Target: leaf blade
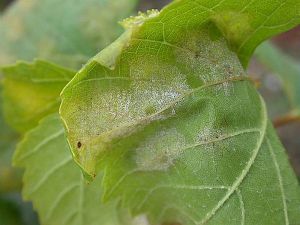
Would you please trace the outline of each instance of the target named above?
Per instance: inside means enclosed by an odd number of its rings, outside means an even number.
[[[11,162],[12,155],[18,138],[18,135],[10,129],[4,120],[4,118],[2,112],[2,97],[0,97],[0,128],[1,126],[0,135],[0,193],[2,192],[3,193],[15,191],[19,190],[21,186],[20,177],[20,171],[17,170],[13,168],[12,167],[10,162]],[[2,88],[0,85],[0,92]]]
[[[59,95],[64,86],[68,83],[75,74],[75,72],[73,71],[42,60],[35,60],[33,63],[19,62],[17,64],[0,68],[4,76],[3,83],[3,104],[4,116],[11,127],[22,133],[34,127],[38,124],[39,120],[48,115],[57,111],[60,103],[60,99]]]
[[[290,217],[288,222],[282,193],[285,188],[278,177],[276,163],[272,167],[267,163],[274,160],[266,142],[266,137],[272,134],[273,129],[268,123],[265,104],[245,74],[242,64],[246,65],[252,51],[263,39],[290,26],[298,20],[298,12],[292,13],[295,20],[282,26],[256,33],[265,22],[264,16],[257,16],[256,12],[260,10],[271,15],[276,7],[281,11],[282,2],[264,4],[257,1],[238,3],[234,1],[178,1],[165,8],[162,12],[152,11],[124,21],[127,31],[118,40],[90,61],[65,88],[61,95],[63,100],[60,110],[75,160],[91,178],[104,169],[104,199],[121,198],[124,206],[131,209],[134,214],[146,213],[152,224],[169,223],[178,223],[190,225],[203,224],[274,224],[297,223],[299,217],[295,212],[298,208],[300,197],[297,181],[283,154],[283,147],[276,144],[276,151],[282,158],[278,165],[281,171],[286,171],[288,179],[283,183],[292,183],[284,194],[292,196],[286,203]],[[230,36],[230,32],[241,26],[234,23],[243,17],[238,14],[234,19],[227,9],[239,11],[246,6],[253,29],[246,33],[243,27],[236,37]],[[293,3],[286,1],[285,6],[294,7]],[[272,145],[278,141],[272,135]],[[269,183],[277,185],[272,188],[267,187]],[[248,43],[248,33],[253,34]],[[215,7],[213,12],[208,9]],[[236,211],[242,212],[237,216]]]
[[[51,115],[42,120],[38,127],[27,133],[19,145],[14,156],[14,164],[19,167],[25,168],[24,180],[23,197],[27,200],[32,200],[34,207],[38,212],[42,223],[49,224],[126,224],[130,221],[126,215],[126,211],[116,212],[116,203],[111,203],[104,205],[100,202],[101,191],[98,187],[101,182],[101,175],[93,184],[87,185],[77,167],[72,160],[72,156],[69,153],[68,145],[64,136],[64,130],[59,118],[57,115]],[[32,152],[32,148],[37,148],[38,150]],[[43,161],[43,167],[39,164]]]

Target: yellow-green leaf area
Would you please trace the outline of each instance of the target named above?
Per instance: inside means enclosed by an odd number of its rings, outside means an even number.
[[[18,131],[23,132],[31,128],[35,127],[40,119],[47,115],[58,111],[58,109],[60,102],[60,93],[64,86],[72,79],[76,72],[44,61],[38,60],[32,63],[18,62],[17,64],[1,68],[1,70],[4,76],[3,83],[3,105],[4,115],[9,124]]]

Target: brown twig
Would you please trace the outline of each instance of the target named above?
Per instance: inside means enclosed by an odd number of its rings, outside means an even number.
[[[273,122],[273,123],[276,128],[286,125],[290,123],[296,122],[300,122],[300,115],[294,115],[288,114],[274,119]]]

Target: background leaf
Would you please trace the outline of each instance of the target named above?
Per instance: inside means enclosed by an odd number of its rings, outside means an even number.
[[[30,203],[23,203],[20,196],[19,192],[21,188],[21,178],[22,174],[20,170],[11,166],[12,157],[16,143],[20,136],[13,131],[13,130],[8,127],[4,120],[1,109],[2,105],[2,99],[0,96],[0,163],[0,225],[14,225],[12,224],[21,225],[33,225],[37,224],[35,218],[35,214],[32,212]]]
[[[0,46],[1,50],[0,57],[0,65],[13,63],[17,60],[26,60],[30,61],[37,57],[49,60],[64,66],[68,66],[74,68],[78,68],[91,57],[108,44],[120,34],[121,28],[115,25],[117,22],[130,15],[136,5],[136,0],[66,0],[62,1],[58,0],[29,0],[23,1],[19,0],[10,7],[0,19],[0,33],[1,39]]]
[[[1,210],[0,219],[0,224],[3,225],[18,225],[22,224],[21,216],[19,211],[17,207],[10,201],[6,199],[3,199],[0,195],[0,212]]]
[[[123,17],[127,16],[137,1],[89,1],[43,1],[18,1],[1,19],[0,25],[1,43],[0,64],[11,63],[18,59],[25,59],[30,60],[38,56],[47,58],[61,64],[77,68],[91,56],[113,40],[121,30],[115,23]],[[7,118],[13,127],[22,132],[31,128],[44,116],[56,110],[59,102],[59,94],[64,82],[68,81],[73,72],[43,61],[37,61],[33,64],[21,63],[2,69],[6,75],[5,84],[5,103]],[[20,180],[13,174],[15,170],[10,167],[10,159],[13,148],[6,149],[6,145],[14,145],[15,140],[7,140],[7,133],[16,135],[2,123],[2,113],[1,116],[1,133],[0,138],[1,156],[0,181],[1,191],[5,189],[11,191],[12,183],[20,184]],[[75,217],[79,217],[82,215],[97,224],[119,224],[119,219],[123,225],[128,218],[118,218],[114,208],[114,204],[110,204],[108,208],[103,211],[104,206],[98,207],[97,195],[89,196],[95,203],[95,211],[82,213],[78,213]],[[1,212],[0,224],[20,223],[27,224],[24,219],[18,221],[20,206],[8,207],[7,201],[10,205],[12,200],[6,200],[7,193],[3,202],[1,194]],[[99,189],[94,192],[87,188],[90,194],[99,193]],[[53,18],[54,12],[50,8],[55,8],[55,14],[62,14]],[[77,171],[79,180],[81,179],[80,172]],[[34,224],[35,221],[31,219],[29,224]],[[6,217],[2,217],[4,208]],[[42,207],[49,206],[43,202]],[[32,214],[27,211],[26,216]],[[38,208],[39,212],[44,210]],[[78,42],[82,42],[79,47]],[[100,218],[91,218],[95,216]],[[60,220],[58,224],[62,224]]]
[[[66,140],[63,127],[58,116],[52,115],[43,120],[38,127],[27,133],[22,141],[19,145],[14,158],[15,165],[25,168],[23,195],[26,200],[32,200],[35,209],[39,212],[39,216],[42,224],[57,225],[71,224],[74,225],[91,225],[95,224],[100,225],[122,225],[131,224],[128,216],[125,211],[115,211],[116,203],[111,203],[104,205],[100,202],[101,190],[99,187],[102,179],[100,175],[92,184],[88,185],[83,178],[82,174],[73,161]]]
[[[112,41],[122,31],[116,22],[129,15],[136,4],[136,0],[122,1],[84,0],[75,0],[57,1],[41,0],[37,1],[31,0],[29,1],[19,1],[12,5],[0,19],[1,50],[0,57],[0,65],[11,63],[21,59],[31,60],[37,57],[41,57],[69,67],[78,68],[90,57]],[[37,125],[38,121],[48,114],[57,111],[59,103],[59,92],[74,74],[70,70],[42,61],[37,61],[32,64],[22,62],[2,69],[5,76],[5,113],[10,125],[20,132],[24,132]],[[12,183],[20,184],[20,180],[12,174],[15,170],[10,167],[10,158],[13,148],[11,148],[8,157],[4,157],[4,152],[1,152],[1,187],[7,188]],[[0,141],[1,147],[6,144],[6,140],[1,136]],[[35,223],[31,219],[31,224]]]
[[[2,68],[2,72],[4,76],[3,83],[4,114],[11,127],[20,132],[24,132],[36,126],[40,120],[45,116],[58,111],[60,103],[60,99],[59,95],[63,88],[71,79],[75,74],[75,72],[47,62],[38,60],[31,64],[23,62],[20,62],[14,65]]]
[[[296,1],[274,2],[248,1],[243,2],[229,1],[177,1],[166,8],[160,13],[153,11],[131,18],[123,23],[127,30],[115,43],[105,49],[85,66],[65,88],[62,95],[61,115],[65,123],[68,138],[76,161],[80,164],[84,171],[92,177],[104,168],[105,199],[122,198],[124,205],[136,213],[146,212],[153,224],[165,223],[200,224],[296,224],[300,219],[299,215],[300,195],[298,183],[289,165],[283,150],[268,120],[265,105],[252,84],[246,76],[239,59],[245,64],[256,46],[264,39],[299,23],[299,12],[294,9]],[[290,9],[291,14],[284,13]],[[226,45],[229,39],[230,48]]]
[[[5,122],[2,113],[2,98],[0,95],[0,152],[0,193],[15,191],[19,190],[21,186],[20,179],[20,171],[18,171],[11,166],[11,160],[14,148],[18,138],[18,135],[9,128]]]
[[[0,224],[3,225],[37,225],[38,223],[37,218],[35,214],[32,210],[31,204],[22,202],[20,194],[16,192],[13,192],[9,193],[1,193],[0,196]]]

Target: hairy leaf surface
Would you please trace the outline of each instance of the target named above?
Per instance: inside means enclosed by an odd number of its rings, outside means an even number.
[[[43,61],[38,60],[33,63],[18,62],[17,64],[2,68],[1,70],[4,76],[3,83],[4,114],[10,125],[18,131],[23,132],[36,126],[43,117],[51,113],[57,112],[60,102],[60,93],[66,84],[72,79],[75,74],[74,71]]]
[[[19,0],[8,9],[0,18],[0,35],[1,39],[0,44],[0,64],[14,63],[17,60],[32,60],[37,57],[52,61],[64,66],[69,66],[77,69],[91,57],[107,45],[119,35],[121,30],[117,23],[120,20],[130,15],[136,5],[136,0],[62,0]]]
[[[14,159],[14,163],[19,167],[25,168],[23,194],[24,199],[33,201],[34,207],[38,212],[42,224],[55,225],[126,225],[131,224],[128,216],[125,211],[116,211],[116,203],[102,204],[100,198],[102,192],[99,188],[101,181],[100,175],[92,184],[88,185],[83,178],[81,173],[72,159],[61,122],[57,115],[50,115],[39,124],[39,126],[27,133],[17,149]]]
[[[268,122],[265,104],[245,74],[241,61],[245,66],[254,49],[262,40],[291,27],[299,22],[299,12],[295,5],[299,5],[299,1],[192,1],[188,0],[175,2],[160,12],[152,11],[124,21],[127,30],[118,40],[95,57],[81,70],[63,91],[61,108],[60,112],[65,124],[68,138],[75,160],[89,177],[93,177],[104,168],[105,199],[118,198],[135,213],[146,212],[153,224],[165,223],[229,225],[242,224],[252,225],[261,224],[297,224],[300,219],[299,213],[300,195],[298,183],[289,165],[283,149]]]

